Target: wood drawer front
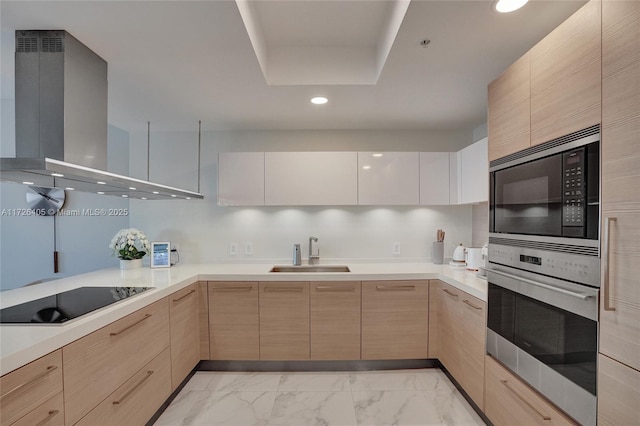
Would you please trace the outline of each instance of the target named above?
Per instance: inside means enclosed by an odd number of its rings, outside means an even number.
[[[536,145],[601,122],[601,1],[595,0],[589,2],[570,17],[530,50],[531,59],[531,146]]]
[[[63,426],[65,421],[64,410],[64,404],[63,393],[60,392],[48,400],[13,424],[10,426]],[[3,419],[2,424],[5,424]]]
[[[77,425],[95,426],[108,425],[120,426],[125,425],[144,425],[171,394],[171,370],[170,349],[167,348],[158,355],[130,378],[121,386],[112,393],[88,414],[79,421]]]
[[[311,359],[318,360],[351,360],[360,359],[361,295],[361,282],[311,282],[310,287],[310,323]]]
[[[177,387],[192,370],[200,360],[199,353],[199,330],[198,301],[197,284],[194,284],[176,292],[169,296],[170,331],[171,341],[171,366],[172,390],[175,390]]]
[[[462,295],[462,323],[463,325],[460,345],[462,356],[462,386],[465,390],[478,406],[482,409],[484,405],[484,370],[485,352],[486,318],[486,303],[461,291]]]
[[[428,310],[428,281],[363,281],[362,286],[362,359],[414,359],[427,358]]]
[[[259,344],[259,308],[258,299],[259,287],[257,282],[209,282],[208,296],[209,308],[210,360],[256,360],[260,359]]]
[[[62,373],[62,350],[57,350],[1,377],[0,382],[0,395],[1,425],[7,425],[13,423],[58,393],[63,390]]]
[[[635,425],[640,424],[640,371],[635,370],[605,356],[599,354],[598,361],[598,425],[604,426]]]
[[[485,413],[495,426],[532,425],[576,425],[573,421],[535,391],[516,377],[491,357],[487,355],[485,362]]]
[[[310,358],[309,321],[309,284],[305,282],[260,282],[260,294],[259,298],[260,316],[260,359],[267,360],[304,360]]]
[[[530,60],[528,52],[512,65],[499,77],[488,86],[488,125],[489,161],[494,160],[529,147],[530,143]]]
[[[64,390],[66,423],[73,424],[94,408],[135,373],[170,344],[168,299],[164,298],[76,341],[63,348],[64,370]]]

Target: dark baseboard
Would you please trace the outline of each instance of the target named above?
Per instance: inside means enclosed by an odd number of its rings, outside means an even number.
[[[438,362],[441,369],[444,373],[450,380],[465,399],[471,406],[474,410],[488,426],[494,426],[493,424],[481,409],[477,405],[467,393],[460,385],[457,381],[439,361]]]
[[[284,372],[307,371],[364,371],[383,370],[428,368],[440,366],[438,360],[422,359],[412,359],[410,360],[351,360],[329,361],[218,361],[201,361],[197,368],[200,371],[233,371],[256,372],[276,372],[280,371]]]

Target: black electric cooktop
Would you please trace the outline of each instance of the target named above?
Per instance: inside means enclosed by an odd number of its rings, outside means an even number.
[[[93,311],[141,293],[154,287],[81,287],[75,289],[6,308],[0,310],[0,323],[7,324],[60,324]]]

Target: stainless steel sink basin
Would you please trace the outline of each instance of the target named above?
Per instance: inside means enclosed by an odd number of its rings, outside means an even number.
[[[281,265],[275,266],[268,272],[284,273],[282,272],[295,273],[321,273],[328,272],[341,273],[350,272],[349,267],[344,265],[304,265],[298,266]]]

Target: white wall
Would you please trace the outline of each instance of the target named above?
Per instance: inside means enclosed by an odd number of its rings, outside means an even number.
[[[322,260],[425,260],[430,258],[431,244],[439,227],[447,231],[445,253],[449,255],[458,243],[471,244],[471,206],[374,208],[370,207],[322,208],[318,207],[290,208],[267,207],[255,208],[220,207],[216,205],[217,152],[244,151],[356,151],[360,150],[403,151],[457,151],[470,143],[470,131],[443,132],[413,131],[254,131],[202,132],[201,189],[205,200],[142,201],[131,199],[131,225],[142,228],[152,240],[169,240],[178,243],[182,262],[290,262],[293,243],[301,243],[306,255],[309,235],[318,236],[320,243]],[[155,132],[151,131],[150,180],[193,190],[197,190],[197,132]],[[146,132],[131,134],[131,175],[146,179]],[[238,242],[238,256],[229,256],[229,242]],[[244,255],[244,242],[253,242],[253,256]],[[401,256],[392,255],[393,242],[401,243]]]

